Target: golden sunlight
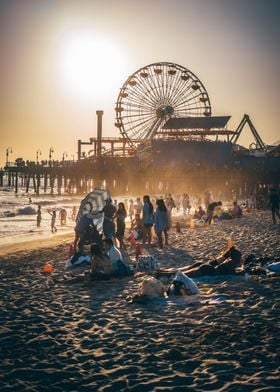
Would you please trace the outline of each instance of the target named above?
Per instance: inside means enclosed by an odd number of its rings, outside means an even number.
[[[124,74],[125,63],[124,59],[119,48],[114,42],[103,37],[98,36],[92,32],[79,32],[72,34],[64,42],[62,46],[60,59],[59,63],[61,79],[66,88],[76,95],[78,99],[100,99],[108,97],[119,87],[119,75]]]

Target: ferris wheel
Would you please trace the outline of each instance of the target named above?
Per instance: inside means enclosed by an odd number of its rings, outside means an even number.
[[[120,90],[115,109],[116,113],[116,119],[115,126],[119,129],[121,133],[128,141],[130,147],[135,148],[137,143],[146,141],[153,138],[170,117],[190,117],[211,116],[211,107],[209,97],[207,92],[201,81],[189,70],[177,64],[166,62],[158,62],[141,68],[131,75],[128,78]]]

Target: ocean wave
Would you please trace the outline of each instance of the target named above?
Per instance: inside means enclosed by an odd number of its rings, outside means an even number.
[[[8,211],[10,210],[6,211],[0,212],[0,218],[13,217],[17,216],[16,215],[16,213],[12,211]]]
[[[28,207],[21,208],[17,210],[17,215],[36,215],[37,212],[35,208],[30,206],[26,206]]]
[[[37,212],[35,208],[30,206],[26,206],[28,207],[19,208],[19,209],[15,211],[7,210],[0,212],[0,218],[8,218],[15,217],[19,215],[36,215]]]

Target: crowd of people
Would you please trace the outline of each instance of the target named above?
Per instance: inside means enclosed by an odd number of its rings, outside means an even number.
[[[251,210],[255,207],[245,201],[241,207],[235,197],[230,208],[223,211],[223,203],[219,201],[214,201],[210,192],[205,192],[204,199],[191,197],[185,194],[173,199],[171,194],[151,199],[149,195],[119,202],[108,197],[105,201],[105,205],[97,214],[103,213],[103,224],[102,231],[98,231],[93,222],[92,215],[81,215],[76,223],[75,231],[74,252],[84,252],[84,245],[90,245],[90,267],[87,273],[87,278],[91,280],[106,280],[115,277],[127,276],[133,274],[133,269],[123,261],[123,252],[128,244],[136,243],[149,246],[155,237],[159,249],[168,246],[169,238],[168,234],[172,226],[172,215],[174,210],[185,215],[191,215],[195,219],[209,226],[214,219],[227,219],[242,218],[243,209]],[[237,268],[241,267],[241,253],[232,243],[225,252],[210,263],[198,263],[181,270],[181,272],[191,278],[195,278],[205,275],[233,274]],[[273,223],[276,223],[277,216],[280,220],[279,207],[279,194],[275,189],[271,189],[268,202],[271,208]],[[161,270],[162,274],[174,273],[177,271],[167,271]]]

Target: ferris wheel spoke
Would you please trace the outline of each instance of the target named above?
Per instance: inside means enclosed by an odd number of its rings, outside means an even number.
[[[148,131],[151,127],[153,124],[153,123],[150,119],[148,122],[136,125],[133,126],[133,129],[130,129],[132,134],[133,134],[135,138],[137,134],[137,138],[141,139],[145,139],[147,137]]]
[[[149,112],[153,111],[153,107],[142,107],[141,103],[136,103],[136,102],[134,103],[130,103],[128,104],[124,103],[122,107],[123,110],[134,110],[136,109],[141,112]]]
[[[179,102],[177,105],[177,107],[179,107],[185,104],[189,104],[189,102],[197,100],[197,102],[199,102],[199,98],[200,94],[196,94],[196,95],[193,94],[183,101]]]
[[[178,105],[182,99],[186,98],[184,97],[189,97],[193,95],[193,90],[191,86],[192,86],[192,80],[191,82],[187,82],[182,88],[180,92],[180,90],[178,90],[176,95],[174,99],[175,105]]]
[[[189,95],[189,94],[191,91],[191,83],[193,83],[189,80],[187,81],[181,81],[181,82],[178,86],[175,94],[174,95],[174,104],[176,105],[181,98],[182,100],[182,96]]]
[[[140,91],[139,89],[137,90],[130,91],[129,101],[130,100],[138,99],[141,104],[145,103],[148,104],[152,106],[154,106],[154,102],[153,98],[149,98],[149,94],[148,96],[149,91]]]
[[[128,121],[127,123],[130,127],[131,128],[144,128],[145,126],[145,128],[150,124],[148,123],[153,123],[152,119],[150,118],[148,119],[143,119],[139,120],[141,119],[134,121]]]
[[[122,119],[126,119],[133,118],[134,120],[134,122],[137,118],[141,118],[141,116],[148,116],[150,118],[155,116],[151,116],[151,114],[150,113],[146,113],[142,114],[142,112],[139,116],[139,112],[135,112],[136,113],[134,114],[133,114],[134,112],[131,111],[130,112],[123,116],[122,115]]]
[[[174,68],[176,69],[172,68],[166,72],[168,73],[167,78],[171,81],[166,85],[169,86],[168,93],[167,95],[172,102],[174,101],[174,91],[176,90],[176,86],[179,84],[181,71],[178,67]]]
[[[148,78],[143,78],[143,81],[142,79],[140,84],[139,82],[140,82],[139,78],[137,78],[137,83],[135,87],[137,86],[136,90],[143,94],[143,97],[147,97],[149,95],[146,93],[149,93],[151,98],[150,99],[153,103],[156,99],[157,101],[157,96],[155,92],[147,79],[149,78],[147,77]]]
[[[169,100],[169,101],[173,102],[173,95],[175,87],[178,82],[178,78],[179,70],[177,69],[169,69],[171,70],[166,70],[166,75],[167,81],[166,86],[167,84],[167,94],[166,94]],[[169,72],[175,72],[175,74],[173,75],[171,74],[170,76]]]
[[[160,97],[159,89],[159,85],[155,77],[154,76],[154,71],[153,66],[149,71],[148,73],[149,75],[146,80],[145,82],[149,88],[150,88],[153,93],[154,99],[155,97],[155,102],[158,102],[158,100]]]

